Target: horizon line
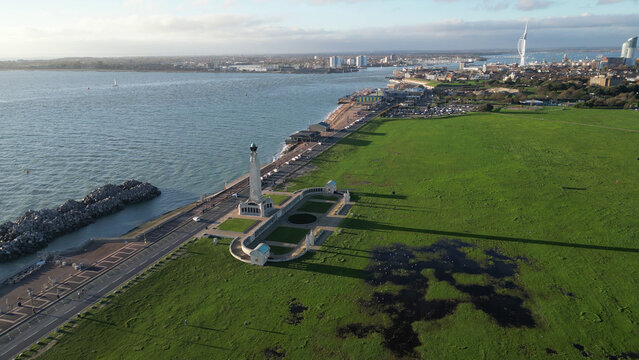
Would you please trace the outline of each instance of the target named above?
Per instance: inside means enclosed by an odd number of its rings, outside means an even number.
[[[478,55],[490,55],[498,53],[516,53],[516,49],[506,48],[493,48],[491,49],[481,49],[471,50],[467,49],[447,50],[386,50],[364,51],[355,51],[347,52],[341,51],[333,52],[327,51],[299,53],[263,53],[245,54],[239,53],[195,55],[196,54],[174,55],[124,55],[102,56],[57,56],[27,57],[8,57],[0,58],[0,61],[40,61],[70,59],[107,59],[130,58],[174,58],[197,57],[249,57],[272,56],[316,56],[321,55],[325,56],[338,55],[372,55],[395,54],[428,55],[459,55],[463,54]],[[563,47],[537,48],[527,49],[529,53],[536,53],[550,51],[585,51],[589,52],[593,51],[614,51],[619,50],[615,47],[579,46],[577,47]]]

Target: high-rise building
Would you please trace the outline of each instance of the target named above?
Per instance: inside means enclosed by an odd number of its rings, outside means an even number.
[[[367,65],[367,57],[365,56],[361,56],[361,55],[356,57],[356,66],[361,68],[362,67],[366,67]]]
[[[341,61],[340,57],[336,56],[332,56],[330,57],[329,58],[329,67],[332,68],[336,68],[341,67]]]
[[[520,62],[519,66],[525,66],[525,56],[526,48],[527,28],[527,23],[523,34],[520,38],[517,45],[517,49],[520,56]]]
[[[625,59],[624,61],[627,66],[633,66],[635,62],[635,50],[637,46],[637,37],[632,37],[623,43],[621,51],[621,58]]]

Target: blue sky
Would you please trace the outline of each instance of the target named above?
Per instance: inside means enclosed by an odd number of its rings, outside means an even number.
[[[404,50],[512,49],[526,21],[530,23],[529,48],[546,48],[617,46],[628,37],[639,35],[639,2],[635,0],[352,0],[76,0],[22,0],[3,5],[0,15],[0,46],[3,50],[0,56],[12,58],[25,57],[159,55],[214,55],[218,54],[358,52]]]

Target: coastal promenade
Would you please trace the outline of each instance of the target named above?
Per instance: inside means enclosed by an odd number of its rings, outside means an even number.
[[[0,359],[9,359],[15,357],[25,349],[98,301],[196,235],[237,207],[241,200],[248,197],[248,180],[241,178],[226,189],[208,198],[197,206],[167,221],[144,234],[147,245],[129,257],[102,272],[60,298],[42,307],[37,307],[35,313],[14,324],[0,335]],[[264,180],[266,188],[277,186],[286,180],[310,169],[308,166],[311,160],[379,114],[383,110],[366,115],[359,123],[353,123],[349,129],[340,129],[331,136],[323,139],[321,143],[308,144],[300,147],[263,167],[260,172],[264,175],[273,170],[279,170]],[[191,219],[195,216],[201,217],[197,223]],[[296,160],[291,160],[298,155],[302,155]]]

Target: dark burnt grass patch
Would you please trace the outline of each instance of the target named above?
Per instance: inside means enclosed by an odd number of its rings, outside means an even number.
[[[286,356],[286,351],[278,344],[275,345],[275,346],[268,348],[263,351],[265,359],[282,359]]]
[[[361,301],[360,305],[371,315],[386,314],[392,323],[388,327],[366,325],[359,323],[349,324],[336,330],[339,337],[351,336],[364,337],[373,332],[378,332],[383,336],[384,346],[399,356],[414,356],[416,347],[421,345],[418,335],[413,329],[412,324],[417,321],[428,321],[440,319],[452,314],[460,303],[471,302],[477,310],[483,311],[503,327],[534,328],[536,324],[531,311],[523,306],[523,302],[528,296],[522,288],[516,284],[513,277],[518,269],[517,261],[528,261],[523,257],[512,258],[504,255],[495,250],[484,251],[487,260],[480,262],[468,256],[467,252],[476,246],[457,239],[448,239],[444,238],[427,247],[412,248],[399,244],[372,250],[372,262],[367,269],[369,273],[368,283],[374,287],[389,283],[402,286],[397,292],[374,292],[369,300]],[[424,274],[426,269],[431,269],[436,281],[445,281],[462,293],[468,295],[468,299],[456,299],[426,300],[430,279]],[[481,284],[458,283],[454,274],[481,275],[486,281]]]
[[[610,360],[635,360],[639,359],[639,352],[626,352],[616,355],[607,355],[607,359]]]
[[[585,347],[582,345],[574,342],[573,347],[578,350],[583,357],[590,357],[590,355],[589,353],[585,351]]]
[[[287,323],[291,325],[299,325],[304,318],[302,313],[308,309],[307,307],[302,304],[295,298],[288,301],[290,316],[286,320]]]

